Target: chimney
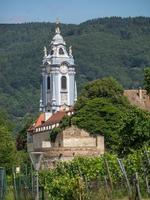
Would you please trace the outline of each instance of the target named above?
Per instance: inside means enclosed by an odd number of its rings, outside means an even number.
[[[52,115],[52,113],[50,112],[46,112],[44,113],[45,115],[45,121],[47,121]]]

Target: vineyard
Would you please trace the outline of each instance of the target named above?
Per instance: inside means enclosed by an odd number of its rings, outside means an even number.
[[[70,162],[60,162],[55,169],[46,171],[42,171],[40,175],[40,180],[41,184],[44,188],[47,195],[47,199],[60,200],[94,200],[98,199],[102,200],[117,199],[124,199],[135,200],[150,199],[150,155],[149,151],[145,149],[146,150],[142,150],[134,152],[123,159],[120,159],[115,155],[107,153],[104,156],[87,158],[79,157]]]
[[[47,170],[40,170],[40,200],[150,200],[150,148],[145,148],[140,150],[133,152],[127,156],[121,159],[117,155],[109,153],[105,153],[105,155],[98,157],[75,157],[72,161],[64,162],[58,162],[55,169]],[[35,177],[36,175],[34,171],[32,166],[22,165],[20,172],[13,171],[11,176],[2,175],[3,170],[1,168],[0,181],[0,199],[10,200],[31,200],[35,199],[35,188],[36,190]],[[1,180],[3,176],[4,181]]]

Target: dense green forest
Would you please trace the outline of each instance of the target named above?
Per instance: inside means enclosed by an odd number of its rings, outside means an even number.
[[[61,24],[61,30],[68,46],[73,45],[73,53],[77,67],[77,77],[78,91],[80,91],[85,82],[111,75],[117,79],[126,88],[135,88],[143,85],[143,69],[148,66],[150,66],[150,18],[143,17],[129,18],[112,17],[110,18],[100,18],[87,21],[78,25],[68,24]],[[25,114],[38,112],[40,80],[40,66],[42,62],[43,52],[43,46],[48,46],[54,34],[55,23],[27,23],[25,24],[1,24],[0,27],[0,107],[4,108],[13,119],[21,119]]]

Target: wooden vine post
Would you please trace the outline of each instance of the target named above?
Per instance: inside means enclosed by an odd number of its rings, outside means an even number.
[[[128,196],[129,200],[132,200],[132,192],[129,181],[125,168],[123,162],[122,164],[122,160],[117,158],[119,165],[123,175],[124,175],[124,177],[126,181],[127,188],[128,192]]]
[[[108,166],[108,162],[104,157],[104,162],[106,167],[107,175],[108,173],[109,185],[112,192],[113,189],[113,185],[112,178],[110,173],[109,164]]]

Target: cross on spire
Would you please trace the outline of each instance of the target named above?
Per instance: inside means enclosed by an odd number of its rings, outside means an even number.
[[[60,24],[60,21],[58,17],[56,19],[56,23],[57,25]]]
[[[55,32],[56,34],[60,34],[60,28],[59,27],[60,21],[58,17],[56,20],[56,25]]]

